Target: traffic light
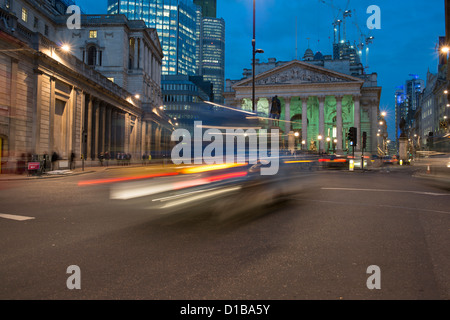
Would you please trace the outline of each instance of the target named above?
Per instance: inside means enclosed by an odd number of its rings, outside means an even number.
[[[357,128],[353,127],[351,127],[349,131],[348,138],[348,140],[350,140],[352,145],[355,146],[357,145]]]
[[[363,132],[362,141],[362,148],[365,149],[366,149],[367,145],[367,133],[365,132]]]

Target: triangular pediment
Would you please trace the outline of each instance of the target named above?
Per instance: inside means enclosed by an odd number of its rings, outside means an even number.
[[[255,80],[255,86],[287,85],[316,84],[347,83],[351,82],[356,83],[361,83],[365,82],[361,79],[331,70],[305,62],[295,60],[260,74],[256,75]],[[243,87],[252,86],[253,83],[252,78],[247,78],[235,84],[234,87]]]

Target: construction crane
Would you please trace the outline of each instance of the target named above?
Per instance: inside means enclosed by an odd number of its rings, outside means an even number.
[[[366,64],[365,68],[369,70],[369,45],[373,43],[374,37],[369,34],[365,34],[360,27],[358,21],[356,10],[353,10],[354,16],[354,22],[353,22],[357,29],[360,35],[359,42],[357,46],[359,50],[358,52],[361,59],[362,59],[362,54],[365,47],[366,49]]]
[[[319,3],[322,3],[331,7],[333,10],[334,19],[332,24],[334,28],[334,43],[339,43],[342,41],[346,42],[345,41],[347,40],[346,27],[346,19],[350,18],[352,15],[352,10],[347,9],[349,8],[350,0],[347,0],[347,3],[345,9],[343,10],[339,8],[334,5],[332,0],[327,1],[323,0],[319,0]],[[343,24],[343,37],[341,40],[341,24]],[[342,14],[342,19],[341,17]]]
[[[329,6],[333,9],[333,13],[334,19],[332,24],[334,28],[334,43],[340,42],[341,40],[341,23],[344,21],[340,19],[339,18],[341,14],[342,10],[334,5],[332,0],[328,1],[322,0],[318,0],[319,2]],[[337,10],[337,15],[336,13]]]
[[[352,17],[352,10],[349,10],[348,7],[350,0],[348,0],[346,8],[344,12],[343,13],[343,21],[344,29],[343,38],[344,42],[347,41],[346,26],[346,19]]]

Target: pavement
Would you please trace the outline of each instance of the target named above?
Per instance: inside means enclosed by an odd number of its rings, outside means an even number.
[[[28,175],[27,173],[21,174],[0,174],[0,181],[6,181],[29,180],[44,179],[59,178],[67,176],[81,175],[99,172],[118,169],[137,168],[167,168],[167,165],[159,163],[144,165],[140,164],[132,164],[125,166],[121,165],[97,166],[88,167],[82,168],[76,168],[73,170],[58,170],[50,171],[46,172],[41,175]]]

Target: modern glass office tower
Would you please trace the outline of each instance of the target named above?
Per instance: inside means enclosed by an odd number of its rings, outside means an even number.
[[[163,51],[164,57],[162,64],[162,75],[174,75],[178,74],[193,75],[197,74],[198,64],[197,66],[198,53],[196,49],[197,43],[197,6],[190,0],[108,0],[108,14],[125,14],[129,20],[143,20],[149,28],[155,28],[158,33]]]
[[[224,89],[225,67],[225,21],[220,18],[203,18],[202,23],[202,42],[200,60],[200,73],[203,77],[205,81],[209,81],[213,84],[214,102],[223,104],[224,100],[223,95]]]
[[[217,18],[216,17],[217,8],[216,10],[217,4],[217,0],[194,0],[194,4],[195,4],[201,7],[203,15],[203,17]]]

